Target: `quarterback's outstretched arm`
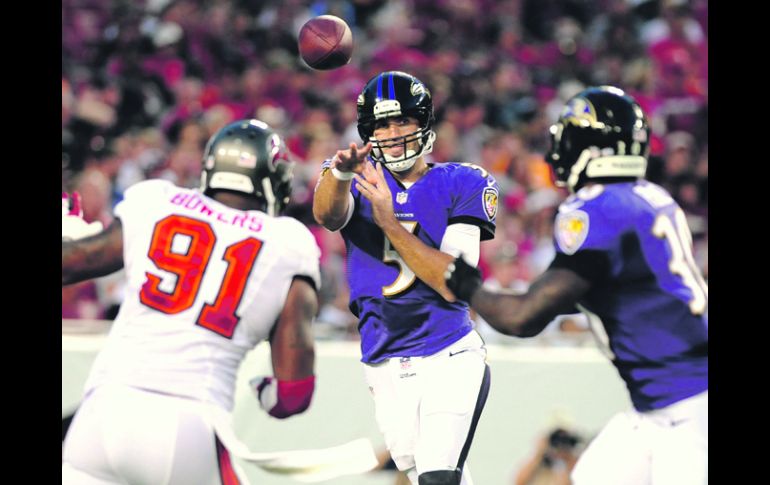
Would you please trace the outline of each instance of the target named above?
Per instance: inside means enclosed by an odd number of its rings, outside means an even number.
[[[480,274],[478,270],[464,262],[462,258],[458,258],[450,265],[446,275],[448,287],[461,299],[468,301],[470,305],[492,327],[503,334],[522,337],[529,337],[539,334],[556,316],[575,312],[575,305],[590,288],[592,283],[570,269],[551,267],[534,281],[526,293],[516,294],[510,290],[489,290],[481,286]]]
[[[86,280],[110,274],[123,268],[123,234],[121,221],[116,218],[107,229],[95,235],[81,239],[73,240],[62,240],[62,285],[74,284]]]
[[[332,162],[332,168],[323,174],[315,191],[313,201],[313,214],[316,221],[331,231],[335,231],[341,228],[346,222],[349,208],[350,190],[353,174],[363,172],[366,163],[366,158],[371,150],[371,142],[358,149],[355,143],[351,143],[348,149],[338,151]],[[342,179],[335,176],[333,170],[338,170]]]

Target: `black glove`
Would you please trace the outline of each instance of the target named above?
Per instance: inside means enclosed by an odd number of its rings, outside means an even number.
[[[449,265],[445,274],[446,284],[458,299],[470,302],[471,297],[482,284],[481,273],[478,269],[468,264],[461,257],[456,259]]]

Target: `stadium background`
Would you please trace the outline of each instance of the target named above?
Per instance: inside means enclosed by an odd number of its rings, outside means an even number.
[[[653,134],[648,178],[665,186],[685,210],[694,238],[696,261],[708,278],[708,8],[706,0],[396,0],[321,1],[193,0],[62,0],[62,189],[83,194],[85,218],[110,223],[112,208],[127,187],[146,178],[162,177],[184,186],[197,187],[202,149],[210,134],[232,120],[254,115],[282,132],[297,163],[291,214],[311,227],[322,250],[322,311],[316,326],[319,342],[337,351],[320,353],[319,375],[329,375],[336,385],[320,389],[310,413],[278,426],[257,414],[254,402],[240,398],[236,417],[243,416],[248,443],[264,450],[257,435],[264,427],[278,446],[292,447],[292,437],[302,436],[306,445],[332,446],[355,432],[378,439],[368,396],[356,364],[355,321],[347,308],[343,245],[340,236],[318,227],[309,210],[320,163],[350,141],[360,142],[355,127],[355,98],[367,79],[381,70],[404,69],[426,82],[434,94],[438,137],[431,160],[477,163],[496,175],[502,191],[496,239],[482,244],[481,266],[488,284],[522,289],[547,266],[553,254],[551,238],[554,210],[566,193],[553,187],[544,158],[547,130],[565,100],[588,84],[615,84],[636,97],[649,116]],[[561,413],[586,434],[594,433],[612,412],[628,405],[619,379],[597,353],[581,319],[556,321],[542,337],[529,341],[499,337],[478,323],[489,344],[494,385],[469,460],[479,484],[505,483],[541,431]],[[297,57],[296,34],[309,17],[330,13],[347,20],[353,31],[355,48],[351,64],[330,72],[311,71]],[[120,274],[62,289],[62,319],[113,319],[122,298]],[[66,347],[63,340],[62,414],[68,413],[91,354]],[[336,440],[333,429],[321,426],[336,416],[353,420],[346,408],[354,401],[355,422],[346,423]],[[528,364],[528,355],[545,355],[547,360]],[[62,326],[64,340],[77,325]],[[592,363],[573,365],[585,357]],[[345,396],[337,394],[344,382]]]

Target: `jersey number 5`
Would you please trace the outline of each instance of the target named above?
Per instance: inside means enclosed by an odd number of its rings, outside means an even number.
[[[192,307],[196,299],[217,238],[209,223],[183,216],[171,215],[158,222],[153,233],[148,256],[158,268],[176,275],[176,281],[170,293],[161,289],[162,277],[148,272],[140,293],[140,301],[148,307],[167,314],[177,314]],[[205,303],[195,323],[226,338],[231,338],[240,318],[235,312],[241,300],[252,267],[262,247],[262,241],[251,237],[226,247],[223,258],[228,266],[214,302]],[[174,250],[173,244],[181,238],[188,240],[186,251]]]
[[[387,297],[394,296],[410,288],[416,277],[415,273],[409,267],[396,250],[392,248],[390,241],[389,241],[386,236],[384,246],[383,262],[388,263],[393,263],[397,265],[399,269],[399,274],[396,280],[389,285],[381,287],[383,295]],[[414,221],[402,221],[401,224],[409,233],[414,233],[418,223]]]
[[[686,216],[681,209],[677,209],[673,219],[663,214],[658,215],[652,228],[653,234],[657,237],[666,239],[671,250],[671,258],[669,262],[669,269],[672,273],[680,276],[684,285],[691,291],[693,296],[689,303],[691,313],[698,315],[703,314],[706,308],[708,295],[708,287],[702,278],[693,258],[691,250],[692,242],[692,237],[687,224]]]

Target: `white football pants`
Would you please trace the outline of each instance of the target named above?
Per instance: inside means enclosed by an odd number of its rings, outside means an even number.
[[[62,472],[62,485],[97,485],[118,484],[157,485],[227,485],[245,483],[242,472],[236,470],[227,450],[218,439],[207,413],[208,405],[192,400],[142,390],[126,386],[104,385],[93,390],[85,397],[76,414],[68,431],[64,445]]]
[[[616,414],[592,441],[578,460],[571,476],[574,485],[706,485],[708,480],[708,391],[657,410],[646,412],[628,411]]]
[[[417,476],[428,471],[463,469],[462,485],[473,485],[465,462],[478,421],[489,391],[489,369],[485,362],[486,352],[482,339],[474,330],[442,351],[426,357],[395,357],[377,364],[364,364],[365,377],[374,400],[376,419],[390,453],[398,469],[406,473],[412,483],[417,485]]]

